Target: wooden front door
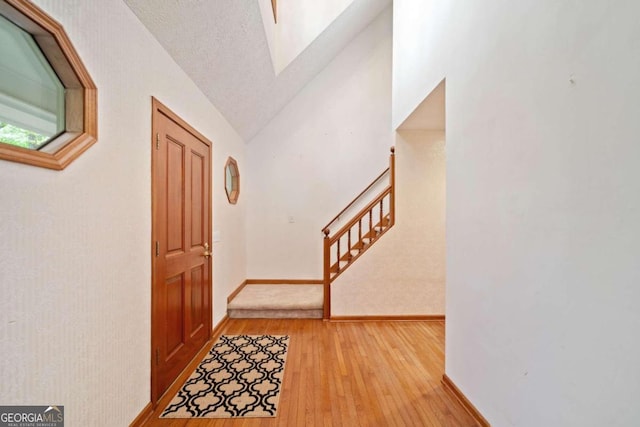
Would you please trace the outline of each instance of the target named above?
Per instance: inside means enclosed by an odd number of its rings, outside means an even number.
[[[152,401],[154,405],[166,390],[209,339],[211,331],[211,261],[209,248],[211,231],[211,205],[210,182],[211,143],[158,101],[153,98],[152,135],[152,330]]]

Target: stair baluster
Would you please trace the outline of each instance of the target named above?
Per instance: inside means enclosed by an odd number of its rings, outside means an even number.
[[[372,209],[370,209],[369,212],[369,234],[368,232],[369,239],[369,243],[371,243],[373,235],[374,235],[373,230],[372,213]]]
[[[324,309],[324,319],[328,320],[331,316],[331,283],[341,274],[395,223],[395,154],[394,147],[391,147],[390,166],[381,174],[362,192],[322,229],[324,236]],[[335,222],[382,178],[389,174],[389,184],[383,191],[332,236],[329,227]],[[352,244],[352,228],[358,223],[358,243]],[[379,205],[379,222],[374,225],[373,218],[373,210]],[[346,235],[347,250],[343,256],[341,253],[341,239]],[[368,232],[363,235],[362,230],[362,221],[368,215]],[[336,259],[335,264],[331,264],[331,248],[334,244],[336,248]],[[385,197],[389,197],[389,212],[385,215]],[[357,254],[353,255],[353,249],[357,249]],[[340,263],[345,263],[344,267]]]

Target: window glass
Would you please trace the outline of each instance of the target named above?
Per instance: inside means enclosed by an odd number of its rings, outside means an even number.
[[[236,204],[238,199],[240,188],[240,176],[237,163],[232,157],[229,157],[225,165],[225,189],[228,199],[231,204]]]
[[[0,15],[0,142],[35,150],[41,148],[50,140],[65,130],[65,88],[31,35]]]
[[[230,194],[233,190],[233,177],[231,169],[230,165],[229,167],[228,165],[225,169],[226,174],[225,181],[226,190],[227,194]]]

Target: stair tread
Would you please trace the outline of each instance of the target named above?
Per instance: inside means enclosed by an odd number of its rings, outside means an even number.
[[[386,214],[383,219],[374,225],[372,229],[364,234],[360,240],[352,245],[350,249],[341,255],[339,261],[330,266],[330,272],[332,275],[340,272],[348,267],[351,263],[353,258],[373,244],[373,243],[381,233],[391,227],[390,214]],[[353,254],[352,251],[358,251],[358,254]]]
[[[354,256],[354,255],[349,252],[347,252],[341,256],[340,260],[344,262],[347,262],[351,260]]]
[[[265,319],[280,318],[287,318],[289,319],[294,318],[321,319],[323,316],[323,309],[293,310],[259,310],[237,309],[228,309],[228,316],[235,319],[244,318],[250,318],[254,319],[259,318]]]
[[[363,249],[369,244],[361,240],[360,241],[356,243],[353,245],[353,249],[358,250]]]
[[[340,271],[339,264],[337,261],[336,263],[331,266],[330,268],[330,272],[332,273],[336,273]]]
[[[242,290],[227,306],[228,310],[318,310],[323,308],[324,298],[322,285],[268,285],[253,284],[245,286]]]

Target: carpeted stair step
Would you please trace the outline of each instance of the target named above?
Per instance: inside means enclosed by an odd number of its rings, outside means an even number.
[[[229,318],[323,318],[323,285],[257,284],[252,284],[244,287],[238,295],[228,304],[227,310]]]

